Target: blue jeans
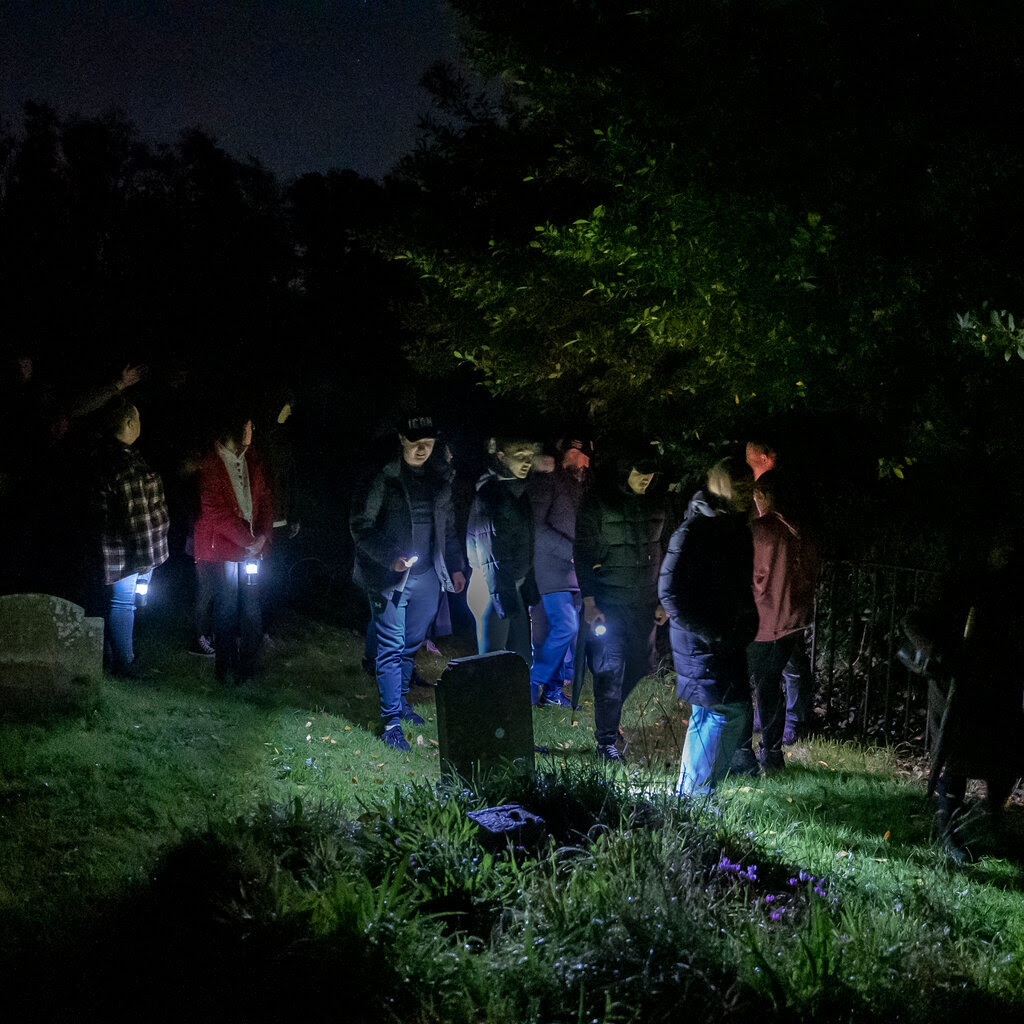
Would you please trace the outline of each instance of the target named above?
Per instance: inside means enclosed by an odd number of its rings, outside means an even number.
[[[579,615],[575,603],[577,595],[571,592],[557,592],[542,595],[543,614],[547,622],[547,631],[538,646],[536,634],[533,650],[533,660],[530,673],[534,703],[541,694],[551,695],[562,688],[564,677],[564,667],[567,654],[575,645],[579,623]]]
[[[682,750],[677,794],[681,796],[707,795],[727,774],[734,753],[743,734],[750,731],[751,713],[749,701],[707,706],[691,705],[691,715]]]
[[[109,601],[106,619],[107,639],[111,655],[111,667],[116,671],[125,669],[134,661],[133,632],[136,603],[135,597],[137,583],[141,581],[148,583],[152,577],[153,569],[143,573],[134,573],[119,580],[109,586]]]
[[[425,639],[428,630],[437,612],[441,586],[435,571],[431,570],[416,576],[409,575],[402,590],[395,590],[389,598],[382,594],[368,594],[376,640],[376,672],[380,697],[381,715],[387,729],[399,724],[403,700],[409,689],[415,655]]]
[[[813,677],[806,646],[805,634],[798,634],[791,655],[783,671],[786,698],[785,729],[795,732],[797,727],[807,722],[813,688]]]

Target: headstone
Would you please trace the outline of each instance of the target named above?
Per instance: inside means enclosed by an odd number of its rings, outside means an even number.
[[[439,748],[442,764],[469,781],[475,771],[486,771],[518,762],[532,772],[534,765],[533,725],[528,666],[519,655],[509,652],[497,652],[451,660],[436,687]]]
[[[58,708],[73,704],[95,688],[102,681],[104,629],[103,618],[86,617],[81,607],[61,598],[44,594],[0,595],[0,708]]]

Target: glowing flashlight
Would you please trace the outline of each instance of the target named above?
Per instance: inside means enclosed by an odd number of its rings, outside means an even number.
[[[593,631],[595,636],[600,637],[604,636],[607,631],[607,626],[603,623],[599,623],[594,627]]]
[[[259,562],[255,559],[248,559],[245,564],[245,570],[247,581],[247,585],[251,586],[256,585],[259,568]]]
[[[405,560],[407,567],[411,567],[418,562],[418,555],[413,555]]]
[[[142,607],[146,606],[148,595],[149,585],[148,581],[138,580],[136,584],[135,593],[135,601],[136,607]]]

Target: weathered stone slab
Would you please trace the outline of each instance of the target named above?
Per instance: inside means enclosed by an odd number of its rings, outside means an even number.
[[[528,665],[517,655],[510,652],[497,652],[452,660],[442,675],[436,687],[439,748],[442,764],[469,781],[475,771],[486,771],[517,762],[532,771],[534,767],[534,741]]]
[[[484,845],[490,848],[498,848],[505,843],[510,841],[517,845],[524,846],[539,843],[547,834],[544,819],[536,815],[517,804],[505,804],[476,811],[467,812],[467,816],[478,824],[481,838]]]
[[[81,607],[61,598],[44,594],[0,595],[0,704],[5,708],[42,707],[57,708],[74,703],[102,681],[104,629],[103,618],[86,617]]]

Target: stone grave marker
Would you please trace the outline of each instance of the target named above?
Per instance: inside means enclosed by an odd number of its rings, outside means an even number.
[[[532,772],[534,765],[534,746],[528,665],[517,654],[503,651],[451,660],[436,686],[439,749],[442,764],[466,780],[470,780],[475,770],[485,771],[518,762]]]
[[[86,617],[81,607],[61,598],[44,594],[0,595],[0,704],[6,709],[57,709],[71,705],[96,689],[102,680],[104,631],[103,618]]]

